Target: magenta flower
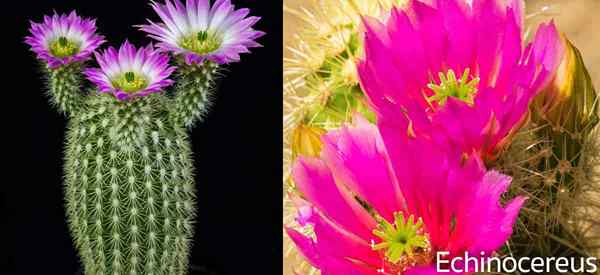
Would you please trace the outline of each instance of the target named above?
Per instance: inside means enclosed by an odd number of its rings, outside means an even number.
[[[31,36],[26,37],[25,42],[31,46],[32,51],[36,53],[38,59],[44,60],[50,68],[54,68],[75,62],[84,61],[90,58],[91,54],[104,42],[104,37],[96,34],[95,19],[85,19],[78,16],[74,10],[68,16],[65,14],[60,15],[55,13],[52,17],[44,16],[44,23],[39,23],[31,22],[31,26],[30,30]]]
[[[229,0],[218,0],[211,6],[208,0],[187,0],[185,7],[179,0],[167,0],[164,5],[152,2],[152,6],[163,22],[158,24],[149,20],[150,25],[143,25],[139,28],[148,33],[151,37],[161,42],[156,45],[163,50],[172,52],[177,55],[183,55],[187,64],[198,63],[208,60],[221,64],[240,61],[239,53],[249,53],[249,48],[262,46],[254,40],[265,34],[255,30],[251,27],[261,18],[257,17],[244,18],[250,13],[248,9],[235,10]]]
[[[539,27],[532,42],[524,48],[522,35],[524,4],[522,0],[472,0],[438,0],[428,4],[415,0],[411,0],[405,9],[393,8],[387,22],[382,23],[370,18],[366,19],[365,57],[358,65],[361,84],[378,116],[383,136],[386,128],[392,128],[397,118],[408,114],[416,131],[427,131],[431,128],[443,129],[448,137],[466,153],[477,152],[487,160],[492,160],[528,117],[528,106],[533,97],[549,82],[561,59],[563,48],[559,35],[553,23],[543,24]]]
[[[168,78],[177,67],[169,66],[169,57],[157,51],[151,44],[144,48],[137,49],[127,41],[117,51],[113,46],[101,53],[94,54],[101,69],[94,68],[86,69],[84,72],[88,79],[98,86],[99,92],[106,93],[112,93],[119,100],[126,100],[135,97],[145,96],[149,94],[159,92],[164,88],[172,84],[174,82]]]
[[[288,227],[287,232],[309,262],[325,275],[378,274],[435,274],[436,256],[437,251],[446,251],[450,253],[447,259],[463,256],[465,251],[477,257],[482,251],[487,257],[505,242],[512,233],[512,226],[526,198],[516,197],[503,208],[499,202],[501,194],[505,192],[511,181],[509,177],[494,171],[486,171],[477,155],[468,157],[446,145],[437,143],[428,137],[410,134],[408,120],[402,119],[396,123],[406,131],[390,144],[384,144],[376,127],[360,117],[355,126],[330,132],[323,137],[324,146],[320,158],[300,158],[293,168],[293,176],[301,196],[295,199],[298,203],[298,222],[305,226],[311,225],[314,233],[314,239]]]

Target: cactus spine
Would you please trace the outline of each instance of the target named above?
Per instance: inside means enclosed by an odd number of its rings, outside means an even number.
[[[593,257],[599,246],[600,224],[597,220],[600,206],[597,202],[600,176],[597,169],[599,164],[600,149],[598,124],[599,120],[597,95],[580,53],[569,41],[565,40],[567,52],[564,64],[564,76],[557,78],[560,85],[552,85],[538,97],[532,106],[533,114],[531,124],[517,135],[511,147],[501,158],[499,168],[513,176],[512,193],[530,196],[529,202],[519,218],[519,226],[511,238],[512,252],[519,256],[533,256],[551,257],[559,255],[565,257]],[[560,274],[555,269],[549,274]]]

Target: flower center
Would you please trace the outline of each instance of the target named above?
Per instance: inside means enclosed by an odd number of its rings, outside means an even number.
[[[470,74],[470,70],[467,68],[463,73],[460,79],[457,79],[453,70],[448,70],[447,74],[439,73],[440,82],[439,84],[431,83],[427,86],[434,92],[433,96],[429,97],[429,102],[437,101],[439,105],[444,105],[446,102],[448,97],[453,97],[473,105],[474,97],[477,91],[477,87],[480,81],[478,77],[469,78]]]
[[[73,41],[69,40],[66,37],[62,36],[50,43],[49,50],[52,55],[56,57],[62,58],[74,55],[78,52],[79,52],[79,44]]]
[[[121,75],[113,81],[113,86],[124,91],[124,92],[129,93],[135,92],[147,87],[148,82],[145,77],[130,71],[125,73]]]
[[[372,240],[372,249],[383,251],[387,262],[391,263],[395,272],[402,272],[408,268],[417,265],[422,265],[429,264],[432,258],[431,247],[427,235],[422,227],[423,223],[420,217],[415,224],[413,215],[409,216],[408,220],[405,219],[403,214],[396,212],[394,215],[394,223],[392,224],[381,218],[377,229],[373,230],[373,234],[380,238],[381,242],[377,244]]]
[[[216,35],[210,33],[206,31],[201,31],[194,35],[191,35],[182,39],[179,45],[184,48],[199,54],[205,54],[210,53],[218,49],[221,45],[221,39]]]

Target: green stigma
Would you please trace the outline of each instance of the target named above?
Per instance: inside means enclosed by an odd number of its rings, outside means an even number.
[[[147,87],[147,80],[142,76],[133,72],[126,72],[113,81],[113,86],[124,91],[124,92],[129,93],[135,92]]]
[[[448,97],[453,97],[473,105],[475,95],[477,91],[477,87],[480,81],[478,77],[475,77],[469,80],[470,72],[468,67],[463,73],[460,79],[457,79],[453,70],[449,70],[446,75],[439,73],[440,83],[439,85],[432,83],[427,85],[435,94],[429,98],[429,102],[436,101],[443,106],[446,102]]]
[[[206,31],[200,31],[195,35],[191,35],[182,39],[180,46],[184,48],[199,54],[206,54],[214,51],[218,49],[221,45],[221,39],[214,34],[212,34]]]
[[[66,37],[62,36],[50,43],[49,50],[52,55],[56,57],[62,58],[74,55],[79,52],[79,44],[73,41],[69,40]]]
[[[372,245],[373,250],[385,250],[385,255],[388,261],[393,264],[398,264],[404,255],[411,256],[420,252],[417,250],[425,250],[429,245],[426,236],[419,232],[423,224],[421,218],[414,224],[414,217],[412,214],[406,222],[402,213],[394,213],[395,223],[391,224],[382,218],[377,229],[373,230],[373,234],[379,237],[382,241],[381,243]]]

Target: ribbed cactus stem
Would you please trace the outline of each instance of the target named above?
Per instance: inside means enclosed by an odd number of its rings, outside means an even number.
[[[67,209],[70,227],[87,274],[154,274],[186,274],[193,230],[193,221],[195,214],[195,196],[190,146],[185,129],[169,121],[164,101],[157,94],[126,101],[118,101],[110,94],[100,94],[87,98],[85,110],[72,118],[69,126],[66,153],[66,187]]]
[[[600,205],[593,203],[597,199],[593,195],[598,186],[598,172],[593,168],[597,166],[597,158],[600,148],[597,141],[598,135],[594,132],[586,132],[572,133],[554,128],[548,124],[542,124],[519,132],[510,149],[502,156],[499,168],[512,176],[513,182],[510,192],[516,195],[527,195],[529,199],[519,218],[515,231],[511,238],[511,252],[521,257],[532,256],[552,257],[559,252],[566,257],[587,257],[597,243],[597,234],[587,229],[594,225],[596,217],[592,213],[597,213],[600,209]],[[550,274],[560,274],[551,270]]]
[[[48,80],[48,95],[50,99],[50,103],[62,113],[69,116],[77,112],[82,105],[83,97],[81,86],[82,86],[83,76],[81,72],[83,64],[79,63],[70,63],[72,64],[63,65],[54,69],[47,68]]]
[[[218,69],[218,65],[212,62],[207,61],[200,65],[191,66],[187,65],[183,65],[180,69],[179,75],[172,104],[171,103],[170,114],[175,124],[182,125],[190,129],[196,122],[201,120],[208,110],[211,104],[211,86],[213,85]]]

